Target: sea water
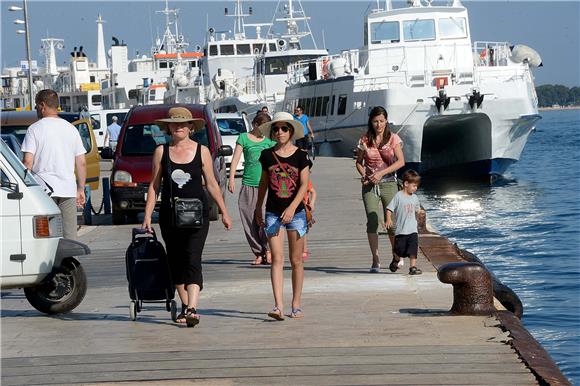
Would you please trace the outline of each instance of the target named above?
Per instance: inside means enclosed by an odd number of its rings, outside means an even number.
[[[428,221],[443,235],[478,256],[501,281],[515,291],[524,305],[523,324],[549,353],[567,377],[575,384],[580,384],[580,110],[542,112],[542,117],[530,137],[519,162],[512,166],[504,177],[491,185],[425,181],[418,195],[427,211]]]

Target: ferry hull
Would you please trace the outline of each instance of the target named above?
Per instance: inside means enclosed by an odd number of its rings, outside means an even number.
[[[510,87],[502,84],[502,97],[492,84],[486,87],[494,96],[484,100],[480,108],[470,106],[465,95],[471,91],[469,87],[450,87],[447,94],[454,96],[447,110],[438,111],[433,100],[429,97],[437,92],[432,88],[394,89],[350,92],[354,101],[365,100],[364,104],[344,116],[311,117],[312,122],[321,156],[352,157],[359,138],[367,131],[368,112],[372,106],[384,106],[389,113],[388,119],[391,130],[402,138],[405,160],[408,165],[413,165],[424,174],[438,174],[461,175],[465,177],[482,178],[503,174],[509,166],[518,160],[539,116],[526,84]],[[327,88],[357,90],[356,82],[348,81],[328,86],[318,83],[313,91],[320,95],[325,93]],[[305,86],[287,89],[286,101],[309,95]]]

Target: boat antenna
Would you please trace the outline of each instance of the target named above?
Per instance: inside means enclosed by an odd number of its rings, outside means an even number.
[[[235,18],[234,25],[234,37],[237,39],[245,39],[245,29],[244,16],[251,16],[248,14],[244,14],[242,7],[242,0],[236,0],[235,10],[233,15],[228,14],[227,8],[225,9],[226,13],[225,17],[226,16]]]

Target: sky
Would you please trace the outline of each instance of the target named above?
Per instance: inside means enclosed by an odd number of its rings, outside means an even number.
[[[561,84],[571,87],[580,85],[580,0],[570,1],[462,1],[470,15],[471,36],[473,41],[508,41],[514,44],[525,44],[537,50],[542,57],[544,66],[534,71],[536,85],[549,84]],[[149,53],[154,38],[164,30],[164,15],[154,12],[165,8],[165,1],[63,1],[29,0],[28,7],[32,58],[42,65],[44,61],[39,50],[42,37],[64,38],[65,49],[57,53],[57,65],[65,65],[74,46],[83,46],[91,61],[96,61],[97,27],[96,21],[99,12],[105,21],[104,30],[106,50],[110,46],[113,35],[128,45],[130,58]],[[317,1],[301,0],[306,14],[311,17],[310,25],[319,48],[324,44],[331,53],[337,53],[342,50],[361,47],[364,16],[376,6],[376,1]],[[224,16],[224,8],[228,6],[230,15],[234,9],[234,1],[170,1],[169,8],[179,8],[181,30],[191,47],[203,45],[208,25],[218,31],[233,29],[233,18]],[[23,17],[21,12],[8,12],[9,5],[22,5],[22,1],[0,0],[1,25],[0,60],[1,66],[18,66],[26,57],[24,36],[15,34],[18,27],[12,20]],[[244,1],[244,9],[253,8],[253,16],[246,18],[246,23],[271,22],[277,1]],[[394,2],[394,8],[405,6],[403,2]],[[444,4],[448,2],[435,0],[433,5]]]

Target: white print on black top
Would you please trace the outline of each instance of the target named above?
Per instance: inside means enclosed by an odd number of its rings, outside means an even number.
[[[178,188],[182,188],[187,182],[191,181],[191,174],[187,173],[180,169],[176,169],[172,172],[171,177],[171,178],[178,186]]]

